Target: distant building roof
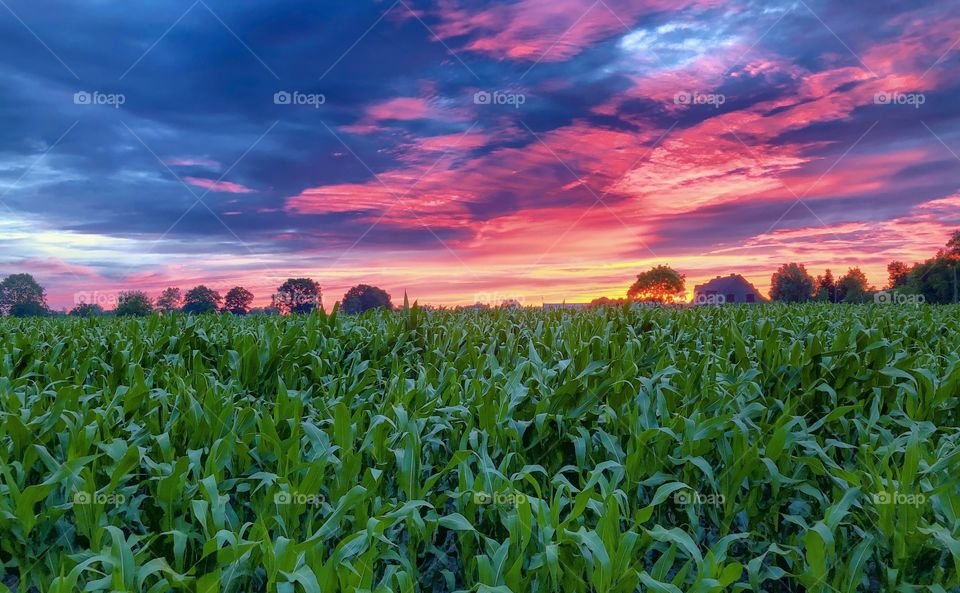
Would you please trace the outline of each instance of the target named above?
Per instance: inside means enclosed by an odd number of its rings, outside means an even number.
[[[694,304],[721,304],[729,302],[736,303],[760,303],[768,301],[752,284],[739,274],[731,274],[727,276],[718,276],[703,284],[694,286]],[[708,297],[713,296],[724,298],[711,301]]]

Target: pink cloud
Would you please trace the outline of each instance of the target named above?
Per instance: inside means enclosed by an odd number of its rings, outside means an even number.
[[[654,99],[681,117],[688,107],[673,102],[678,91],[709,93],[715,91],[730,76],[775,76],[796,81],[796,92],[734,111],[718,110],[696,125],[671,131],[653,148],[648,147],[665,129],[650,129],[648,122],[636,120],[643,133],[626,133],[594,127],[580,121],[540,134],[543,144],[532,139],[524,147],[499,149],[474,159],[460,159],[468,149],[485,145],[490,139],[478,131],[463,138],[455,134],[417,140],[401,148],[399,159],[408,166],[380,174],[386,188],[375,180],[368,183],[311,188],[287,201],[287,211],[303,213],[370,211],[371,219],[398,226],[440,225],[467,228],[472,207],[487,202],[492,194],[528,196],[531,178],[543,189],[538,203],[524,203],[509,211],[539,211],[568,220],[548,203],[586,185],[599,195],[609,194],[618,217],[637,225],[644,218],[675,215],[750,197],[786,201],[812,188],[811,197],[848,195],[879,190],[886,182],[885,171],[927,158],[922,151],[901,151],[884,156],[849,154],[847,164],[819,179],[829,164],[816,155],[826,144],[782,141],[784,134],[816,124],[849,118],[855,109],[873,105],[875,92],[933,88],[935,79],[913,70],[893,71],[883,67],[879,56],[890,55],[889,62],[913,67],[926,61],[934,62],[950,37],[938,33],[934,48],[913,42],[919,31],[913,27],[902,35],[910,59],[895,52],[896,44],[864,55],[877,61],[878,78],[860,65],[835,67],[812,73],[774,54],[730,70],[750,47],[739,43],[719,47],[678,68],[634,74],[635,86],[596,111],[617,116],[624,101],[635,98]],[[451,2],[446,5],[448,19],[441,36],[457,36],[500,28],[498,35],[517,37],[562,22],[560,8],[585,10],[593,4],[564,0],[548,7],[523,1],[471,13]],[[398,98],[369,109],[369,120],[429,117],[437,104],[423,99]],[[598,33],[574,28],[569,37],[575,41]],[[435,164],[436,153],[449,150],[455,155]],[[413,187],[415,191],[399,207],[393,203]],[[560,161],[575,172],[556,174]],[[658,3],[640,3],[634,10],[650,10]],[[527,50],[504,42],[507,53]],[[603,21],[592,14],[582,21]],[[560,55],[573,50],[561,44]]]
[[[421,119],[433,116],[435,110],[426,99],[415,97],[398,97],[370,107],[367,111],[368,117],[375,120],[412,120]]]
[[[880,76],[895,76],[911,72],[914,84],[922,84],[928,77],[934,80],[946,74],[945,69],[936,69],[935,64],[954,48],[957,41],[957,32],[960,28],[960,17],[949,16],[933,19],[918,17],[914,12],[899,17],[891,24],[904,32],[901,36],[892,41],[875,45],[863,52],[863,61]]]
[[[229,193],[251,193],[253,190],[243,185],[231,182],[223,181],[216,181],[207,179],[191,177],[184,177],[184,181],[195,186],[201,187],[210,191]]]
[[[425,119],[440,121],[464,121],[467,117],[466,112],[463,106],[457,106],[453,101],[430,96],[421,97],[396,97],[367,107],[360,120],[352,124],[339,127],[345,131],[358,134],[368,134],[384,129],[384,122],[395,121],[411,121]],[[424,83],[422,91],[431,92],[430,85]]]
[[[872,222],[849,220],[824,226],[813,215],[798,227],[796,221],[707,253],[676,253],[661,257],[641,247],[658,245],[669,218],[701,216],[709,207],[740,202],[784,202],[784,209],[805,191],[815,212],[830,198],[863,196],[865,205],[879,190],[912,190],[911,181],[892,179],[899,170],[937,158],[928,150],[898,146],[879,155],[866,141],[821,178],[837,159],[822,156],[825,149],[838,156],[857,138],[847,134],[846,145],[797,140],[789,134],[819,124],[849,120],[856,110],[873,106],[873,94],[883,91],[921,92],[945,86],[958,73],[942,67],[924,74],[954,42],[959,19],[949,17],[932,24],[905,18],[900,39],[857,50],[875,75],[846,55],[825,57],[829,66],[813,72],[773,52],[737,65],[751,42],[722,47],[672,69],[630,68],[631,55],[618,65],[634,85],[594,111],[632,124],[632,128],[607,129],[581,119],[539,134],[543,144],[520,127],[497,126],[498,136],[485,129],[427,137],[404,134],[396,152],[398,165],[367,182],[309,187],[282,205],[292,215],[361,212],[357,219],[398,229],[456,229],[444,244],[386,252],[360,244],[344,262],[330,266],[313,252],[298,252],[283,263],[290,269],[270,272],[277,261],[258,261],[247,267],[237,262],[219,262],[202,271],[182,270],[129,279],[131,285],[157,290],[175,282],[186,287],[203,282],[224,288],[240,283],[253,289],[261,304],[286,275],[310,275],[322,280],[328,305],[358,280],[381,284],[399,298],[405,288],[423,301],[467,304],[479,293],[525,296],[527,302],[589,299],[599,295],[622,296],[633,274],[648,266],[668,262],[687,274],[689,287],[718,273],[741,272],[766,291],[772,271],[783,261],[804,261],[814,274],[829,266],[839,276],[851,265],[862,265],[874,284],[882,285],[888,260],[918,261],[930,256],[959,222],[960,196],[926,202],[891,220]],[[589,44],[627,32],[605,7],[590,0],[521,0],[474,11],[449,0],[437,31],[453,46],[500,58],[526,62],[567,60]],[[426,84],[415,96],[397,97],[369,107],[349,131],[371,133],[394,121],[462,121],[470,103],[445,102]],[[766,77],[775,89],[790,88],[795,91],[734,110],[704,108],[700,122],[672,100],[678,91],[714,92],[731,78]],[[634,114],[636,99],[655,100],[684,123],[671,131]],[[636,2],[608,2],[625,22],[667,7],[667,1]],[[254,191],[235,183],[188,177],[187,182],[216,191],[247,193]],[[504,129],[512,144],[477,156],[474,151],[502,139]],[[280,242],[302,239],[296,232],[277,232],[269,238]],[[210,166],[199,160],[182,159],[176,166]],[[554,91],[566,84],[557,80],[546,83]],[[681,8],[711,4],[683,2]],[[588,188],[605,199],[598,204]],[[721,228],[728,221],[710,218]]]
[[[412,154],[418,156],[428,153],[432,155],[453,151],[461,152],[485,146],[490,142],[490,136],[486,133],[475,131],[417,138],[413,144],[409,146]]]
[[[12,264],[5,263],[4,267],[12,269],[18,268],[27,270],[41,277],[92,278],[97,277],[97,272],[94,267],[67,262],[58,257],[47,257],[30,257],[21,259]]]
[[[960,193],[945,198],[933,200],[917,205],[908,214],[885,221],[849,222],[825,226],[813,219],[812,225],[788,229],[778,229],[758,235],[737,247],[715,251],[705,256],[704,261],[730,260],[730,269],[740,269],[735,262],[750,261],[760,270],[754,278],[758,287],[767,291],[771,274],[778,264],[789,261],[803,261],[811,274],[817,274],[830,267],[837,277],[846,272],[847,267],[860,266],[874,286],[881,287],[887,282],[886,266],[891,261],[919,262],[932,257],[938,248],[944,245],[960,221]]]
[[[650,127],[649,123],[636,118],[637,133],[598,128],[582,121],[540,134],[541,142],[529,137],[526,146],[502,148],[474,158],[463,158],[468,150],[490,141],[479,131],[460,139],[456,134],[414,141],[402,149],[400,160],[407,165],[379,175],[386,188],[375,180],[365,183],[311,188],[288,200],[286,210],[295,213],[365,211],[369,220],[404,228],[444,226],[474,231],[458,248],[469,248],[468,260],[524,260],[550,237],[567,236],[557,252],[573,258],[579,249],[591,251],[589,256],[614,259],[657,239],[658,218],[689,213],[711,206],[744,200],[793,202],[796,195],[810,191],[808,198],[862,195],[889,187],[892,172],[931,157],[923,150],[901,150],[880,155],[853,151],[835,170],[823,175],[836,161],[817,156],[828,144],[782,140],[785,133],[817,124],[849,118],[855,109],[873,104],[874,93],[885,89],[916,88],[922,77],[917,71],[886,72],[878,79],[861,66],[841,66],[812,73],[773,54],[732,71],[733,76],[776,76],[795,81],[796,92],[734,111],[718,110],[695,125],[670,131]],[[710,92],[720,86],[746,47],[732,46],[704,55],[683,67],[635,76],[635,87],[598,110],[608,115],[619,115],[624,100],[640,97],[662,101],[668,110],[690,109],[672,102],[678,90]],[[489,207],[492,195],[514,196],[519,202],[493,216],[474,216]],[[632,230],[610,248],[596,242],[596,234],[625,227]],[[479,22],[492,23],[508,7],[498,6],[478,16]],[[597,212],[583,213],[593,201],[586,188],[605,198]],[[412,114],[423,114],[423,103],[403,107]],[[452,156],[435,163],[436,153],[452,149]],[[604,212],[608,226],[594,224],[595,216]],[[531,196],[531,180],[535,180],[540,195]],[[468,29],[477,23],[467,21],[455,26]],[[926,50],[931,65],[938,56]],[[934,88],[932,76],[922,88]],[[392,108],[370,113],[394,113]],[[411,194],[397,204],[396,197]]]
[[[498,4],[478,10],[471,10],[455,0],[448,0],[442,3],[437,15],[442,21],[436,29],[438,35],[445,39],[467,36],[471,37],[464,47],[468,50],[513,60],[550,62],[567,60],[580,52],[583,48],[609,36],[629,32],[629,24],[642,16],[665,10],[680,12],[692,6],[706,7],[720,4],[722,0],[608,0],[602,3],[591,0],[522,0],[518,2]]]

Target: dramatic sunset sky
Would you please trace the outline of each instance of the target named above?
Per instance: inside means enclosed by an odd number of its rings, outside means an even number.
[[[361,281],[429,303],[460,304],[517,297],[528,304],[623,296],[635,273],[665,262],[687,275],[688,288],[712,275],[741,272],[766,293],[772,272],[785,261],[802,261],[813,274],[860,266],[877,287],[886,283],[886,262],[931,257],[960,221],[960,1],[512,0],[252,1],[176,0],[0,0],[0,275],[29,271],[48,288],[51,307],[71,307],[77,294],[137,288],[155,295],[166,286],[249,287],[262,305],[285,277],[307,275],[320,281],[328,305]]]

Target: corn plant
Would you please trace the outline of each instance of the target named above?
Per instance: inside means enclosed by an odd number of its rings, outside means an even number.
[[[706,593],[750,591],[830,593],[960,591],[960,307],[810,305],[681,309],[625,308],[587,311],[425,311],[415,306],[354,316],[319,312],[310,316],[0,319],[0,591],[241,592],[489,592]]]

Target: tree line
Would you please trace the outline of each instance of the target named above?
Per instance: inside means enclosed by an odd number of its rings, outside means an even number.
[[[830,269],[813,278],[803,263],[785,263],[771,276],[770,300],[790,303],[795,302],[820,301],[835,303],[862,303],[872,301],[878,289],[870,284],[866,275],[857,267],[851,267],[841,278],[835,278]],[[940,249],[932,259],[910,265],[898,260],[887,265],[888,281],[883,290],[895,291],[900,294],[923,296],[923,303],[960,303],[960,230],[954,232],[944,248]],[[627,291],[625,299],[598,298],[591,302],[591,306],[606,306],[638,301],[665,304],[677,304],[683,302],[686,291],[685,276],[667,265],[660,265],[639,274]]]
[[[190,314],[223,313],[246,315],[251,313],[270,314],[294,314],[309,313],[322,306],[321,286],[314,280],[309,278],[290,278],[283,283],[271,297],[271,306],[261,309],[251,309],[254,295],[242,286],[234,286],[223,296],[216,290],[200,285],[184,293],[177,287],[166,288],[155,301],[142,291],[126,291],[119,293],[115,309],[107,313],[98,303],[79,302],[68,314],[76,316],[97,316],[109,313],[122,316],[144,316],[155,312],[166,313],[178,311]],[[938,250],[934,257],[912,265],[897,260],[887,264],[888,280],[884,289],[904,294],[922,296],[925,303],[960,303],[960,230],[954,232],[944,248]],[[857,267],[849,268],[846,274],[836,279],[830,269],[814,278],[802,263],[785,263],[772,275],[770,296],[773,301],[788,302],[821,301],[835,303],[861,303],[870,301],[877,289],[870,285],[866,275]],[[639,274],[627,292],[626,299],[596,298],[590,305],[601,306],[639,301],[667,304],[681,303],[685,296],[685,276],[665,264]],[[22,317],[52,315],[47,305],[45,289],[28,273],[8,275],[0,284],[0,314]],[[360,283],[346,292],[341,303],[341,310],[347,313],[357,313],[376,308],[393,309],[390,295],[381,288]]]
[[[312,278],[289,278],[271,296],[271,306],[260,309],[251,308],[255,297],[251,291],[241,286],[235,286],[222,295],[216,290],[201,284],[184,292],[178,287],[168,287],[154,300],[143,290],[122,291],[117,295],[115,307],[107,312],[100,303],[79,301],[68,314],[72,316],[90,317],[110,314],[118,316],[142,316],[178,312],[189,314],[219,313],[236,315],[261,314],[308,314],[322,306],[322,291],[320,285]],[[0,314],[18,317],[46,316],[56,314],[48,308],[46,290],[30,274],[18,273],[6,277],[0,283]],[[349,313],[358,313],[377,308],[393,309],[390,294],[380,288],[360,283],[347,291],[340,304],[340,310]]]
[[[960,287],[957,280],[960,275],[960,229],[952,234],[945,247],[938,250],[934,257],[922,262],[911,265],[901,261],[892,261],[887,265],[888,279],[882,290],[893,291],[901,294],[923,296],[923,302],[941,304],[960,302]],[[835,303],[860,303],[872,301],[878,289],[870,284],[865,274],[857,267],[850,268],[846,274],[836,279],[829,268],[815,278],[809,274],[803,264],[789,263],[781,266],[771,279],[771,298],[776,301],[791,302],[802,302],[814,300]]]

